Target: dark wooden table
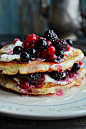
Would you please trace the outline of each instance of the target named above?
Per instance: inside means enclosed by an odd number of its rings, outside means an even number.
[[[25,119],[27,120],[23,119],[13,118],[8,117],[10,116],[7,117],[0,115],[0,129],[56,129],[60,128],[61,129],[86,129],[86,117],[82,117],[69,119],[55,120],[40,120],[42,121],[36,120]],[[84,53],[86,56],[86,38],[85,40],[81,40],[74,42],[74,47],[77,47],[81,49]],[[6,42],[4,40],[2,41],[3,38],[4,37],[0,38],[0,47],[1,47],[9,43],[11,43],[11,40],[10,40]],[[5,40],[9,38],[7,37],[5,37]]]
[[[29,120],[13,118],[0,116],[0,129],[86,129],[86,117],[74,118],[70,119],[58,120],[40,120],[42,121],[38,120],[33,120],[27,119]]]

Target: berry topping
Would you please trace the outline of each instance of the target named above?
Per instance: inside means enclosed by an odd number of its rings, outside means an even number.
[[[35,43],[36,43],[39,37],[34,34],[29,34],[31,35],[28,34],[24,39],[23,43],[24,51],[26,51],[30,46],[30,48],[34,48],[35,47]]]
[[[30,59],[30,54],[29,54],[26,52],[22,52],[20,56],[20,57],[21,62],[28,62]]]
[[[71,68],[70,68],[66,70],[69,72],[71,72]]]
[[[68,43],[66,51],[69,51],[70,49],[70,45]]]
[[[49,62],[50,61],[55,61],[57,58],[58,57],[54,54],[50,55],[48,57]]]
[[[46,40],[42,39],[39,39],[36,43],[36,48],[40,51],[44,51],[42,50],[47,49],[48,45]]]
[[[31,34],[27,36],[26,36],[25,40],[29,43],[36,43],[36,42],[38,38],[35,34]]]
[[[23,89],[29,89],[30,87],[29,83],[25,80],[21,80],[20,83],[20,87]]]
[[[30,74],[26,75],[26,79],[30,84],[34,85],[40,82],[41,78],[41,73],[32,73],[34,74]]]
[[[37,51],[33,48],[28,48],[26,52],[29,54],[30,54],[31,58],[32,59],[37,58]]]
[[[66,41],[70,46],[74,44],[73,43],[72,40],[68,39]]]
[[[74,73],[72,72],[68,72],[68,76],[71,77],[75,76],[74,75]]]
[[[31,43],[30,46],[30,48],[35,48],[35,43]]]
[[[14,41],[14,45],[17,41],[21,41],[20,40],[19,38],[15,38]]]
[[[82,65],[82,61],[79,61],[79,65],[81,66]]]
[[[44,36],[46,39],[51,41],[52,43],[58,39],[58,37],[56,33],[52,30],[47,30],[46,32],[45,30]]]
[[[67,74],[68,74],[66,70],[64,72],[63,70],[60,74],[61,78],[61,80],[65,80],[67,78]]]
[[[23,47],[25,52],[29,47],[29,45],[30,45],[27,41],[23,40]]]
[[[47,58],[48,56],[48,51],[47,50],[43,50],[40,54],[41,57],[43,58]]]
[[[13,54],[18,54],[23,52],[23,48],[20,46],[15,46],[13,49]]]
[[[45,39],[46,41],[46,38],[44,37],[39,37],[39,39]]]
[[[66,40],[62,39],[58,39],[52,44],[55,46],[56,50],[56,53],[59,57],[60,55],[60,51],[64,51],[62,52],[66,51],[67,47],[67,43]]]
[[[48,49],[48,51],[49,55],[50,55],[54,54],[56,50],[54,46],[50,46]]]
[[[80,69],[80,65],[78,63],[74,63],[73,67],[71,68],[71,72],[75,72],[74,73]]]
[[[51,46],[52,45],[51,41],[47,40],[48,46]]]
[[[64,56],[64,52],[62,51],[60,51],[60,58],[63,58]]]
[[[34,86],[36,87],[41,87],[43,84],[45,79],[44,74],[41,75],[41,80]]]
[[[58,37],[56,33],[52,30],[47,30],[46,32],[45,30],[44,37],[41,37],[34,34],[28,34],[24,39],[22,44],[22,48],[18,48],[18,46],[15,48],[14,49],[13,53],[16,54],[22,53],[20,57],[20,60],[23,62],[28,62],[29,60],[33,60],[37,58],[37,57],[41,58],[45,58],[46,61],[50,61],[59,62],[62,60],[60,59],[64,57],[64,53],[65,51],[69,51],[70,50],[70,46],[73,44],[72,40],[68,39],[66,40],[62,39],[58,39]],[[14,43],[19,40],[21,39],[16,38],[14,41]],[[24,52],[24,53],[21,52],[25,51]]]
[[[58,72],[56,71],[52,71],[54,72],[50,72],[49,75],[56,80],[65,80],[67,77],[67,71]]]

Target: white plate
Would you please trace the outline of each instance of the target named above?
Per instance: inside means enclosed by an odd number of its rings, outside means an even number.
[[[5,115],[18,118],[31,119],[37,119],[41,120],[46,119],[61,119],[72,118],[76,117],[85,116],[86,114],[86,79],[84,79],[84,84],[78,88],[77,87],[76,91],[72,90],[66,90],[62,96],[60,96],[55,95],[49,96],[30,96],[25,95],[27,96],[22,95],[20,96],[19,94],[12,92],[8,90],[3,89],[5,88],[0,88],[0,113],[3,115]],[[86,57],[84,61],[83,67],[86,68]]]

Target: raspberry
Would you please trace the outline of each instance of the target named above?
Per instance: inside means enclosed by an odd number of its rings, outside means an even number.
[[[31,35],[26,36],[25,40],[29,43],[35,43],[37,41],[38,37],[34,34],[29,34]]]
[[[50,61],[55,61],[57,58],[58,57],[54,54],[50,55],[48,57],[49,62]]]
[[[35,48],[35,44],[33,43],[31,43],[30,46],[30,48]]]
[[[47,30],[46,32],[45,30],[44,36],[46,39],[51,41],[52,43],[58,39],[58,37],[56,33],[52,30]]]
[[[48,49],[48,51],[49,55],[50,55],[54,54],[56,50],[54,46],[50,46]]]
[[[23,89],[29,89],[30,85],[29,84],[26,80],[21,80],[20,83],[20,87]]]
[[[66,51],[69,51],[70,50],[70,46],[71,45],[67,44],[67,48]]]
[[[41,57],[43,58],[47,58],[48,56],[48,51],[47,50],[43,50],[40,54]]]
[[[21,41],[20,40],[19,38],[15,38],[14,41],[14,45],[17,41]]]

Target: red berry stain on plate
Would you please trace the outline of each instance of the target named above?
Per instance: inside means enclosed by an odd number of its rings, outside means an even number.
[[[62,90],[59,90],[58,92],[53,95],[62,96],[64,95],[64,94]]]

